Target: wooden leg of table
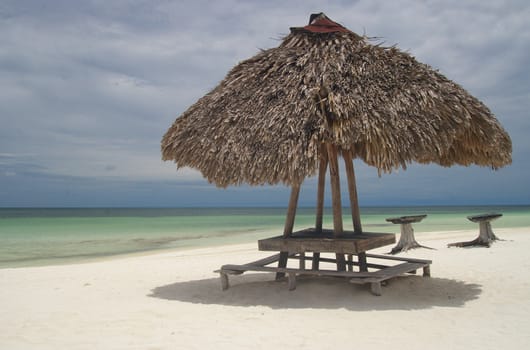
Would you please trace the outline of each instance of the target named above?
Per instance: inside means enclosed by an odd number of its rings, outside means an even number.
[[[288,286],[290,291],[295,290],[296,288],[296,275],[294,272],[290,272],[289,274],[288,272]]]
[[[366,272],[368,271],[366,253],[364,252],[358,254],[358,258],[359,264],[360,272]]]
[[[279,268],[284,268],[287,266],[288,254],[289,256],[288,252],[280,252],[280,255],[278,265]],[[276,275],[276,280],[282,279],[285,275],[285,273],[283,272],[277,272]]]
[[[305,256],[306,258],[305,253],[300,253],[299,256],[299,269],[301,270],[305,270]]]
[[[312,266],[312,270],[318,270],[319,268],[320,257],[320,253],[319,252],[315,252],[313,253]]]
[[[337,253],[336,256],[337,271],[346,271],[346,262],[345,255],[343,254]]]
[[[221,286],[223,291],[228,289],[229,287],[229,282],[228,275],[225,273],[221,271],[220,274]]]
[[[380,282],[372,282],[371,285],[371,290],[372,294],[376,296],[380,296],[382,295],[381,284]]]
[[[423,276],[426,277],[431,277],[430,266],[431,265],[428,265],[423,268]]]

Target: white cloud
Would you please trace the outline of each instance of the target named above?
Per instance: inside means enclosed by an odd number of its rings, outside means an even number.
[[[514,144],[514,165],[506,171],[515,173],[530,159],[530,123],[526,117],[530,106],[529,91],[530,74],[527,68],[530,57],[530,5],[525,1],[415,1],[327,1],[261,1],[151,1],[143,2],[121,1],[88,1],[78,2],[51,0],[46,2],[30,1],[3,1],[0,8],[0,172],[19,174],[22,169],[35,173],[102,178],[142,179],[187,181],[200,178],[200,174],[191,170],[181,170],[176,175],[174,165],[160,161],[159,140],[176,117],[219,82],[234,64],[257,53],[258,49],[278,46],[280,36],[288,33],[289,27],[306,25],[310,12],[324,11],[333,19],[361,34],[381,37],[387,45],[395,45],[410,52],[423,62],[428,63],[478,96],[495,112],[511,134]]]

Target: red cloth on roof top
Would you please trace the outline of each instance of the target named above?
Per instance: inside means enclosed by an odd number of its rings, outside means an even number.
[[[327,18],[319,18],[309,25],[303,27],[303,29],[311,32],[318,33],[322,33],[343,32],[350,32],[349,30],[335,22],[332,21]]]

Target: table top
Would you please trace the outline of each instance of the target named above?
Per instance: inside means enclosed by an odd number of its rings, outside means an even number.
[[[490,221],[498,218],[502,216],[503,216],[503,214],[497,213],[487,213],[483,214],[473,215],[467,217],[468,219],[469,220],[473,222]]]
[[[386,220],[387,222],[391,222],[395,224],[404,224],[416,222],[419,222],[424,219],[427,215],[410,215],[408,216],[404,216],[391,218],[387,218]]]
[[[266,251],[285,251],[293,253],[312,252],[322,252],[354,254],[396,243],[395,234],[387,233],[383,233],[365,232],[357,234],[352,231],[346,231],[339,237],[334,236],[333,230],[323,228],[322,232],[317,232],[314,227],[307,229],[295,232],[289,237],[278,236],[260,240],[258,242],[259,250]]]

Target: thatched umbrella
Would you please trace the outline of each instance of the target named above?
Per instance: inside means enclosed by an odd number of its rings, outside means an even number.
[[[458,85],[427,65],[417,61],[410,55],[395,48],[372,44],[365,38],[332,21],[323,14],[312,15],[308,26],[293,29],[278,47],[262,51],[255,56],[236,65],[218,86],[196,102],[178,118],[163,137],[161,147],[164,160],[173,160],[179,168],[188,166],[200,170],[206,179],[220,187],[245,183],[253,185],[282,183],[293,187],[284,234],[291,235],[300,185],[305,178],[319,174],[317,220],[316,229],[321,230],[325,172],[329,162],[331,182],[335,236],[343,233],[338,167],[338,154],[345,160],[355,233],[362,233],[352,159],[359,158],[378,169],[379,174],[406,167],[411,162],[434,163],[444,166],[477,164],[495,169],[511,163],[511,142],[508,135],[485,105]]]

